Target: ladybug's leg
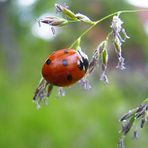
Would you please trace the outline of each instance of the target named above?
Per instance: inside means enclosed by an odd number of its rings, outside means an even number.
[[[59,87],[57,91],[57,96],[60,97],[65,96],[65,92],[63,88],[64,87]]]
[[[86,78],[86,76],[84,77],[80,80],[79,81],[80,86],[86,90],[90,90],[92,88],[90,84],[89,83],[89,82]]]
[[[35,94],[33,98],[33,100],[36,104],[37,109],[41,108],[40,107],[40,104],[43,103],[45,104],[43,105],[47,105],[47,97],[49,97],[51,93],[51,91],[53,87],[53,85],[48,83],[44,78],[41,78],[41,79],[37,88],[36,89]]]
[[[48,85],[47,97],[49,97],[53,88],[53,85],[52,84],[48,84]]]

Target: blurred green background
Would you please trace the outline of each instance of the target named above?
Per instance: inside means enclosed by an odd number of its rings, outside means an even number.
[[[39,111],[36,110],[35,105],[32,101],[35,89],[41,76],[41,70],[42,64],[48,55],[54,50],[61,49],[69,46],[88,25],[83,24],[74,24],[58,29],[56,37],[51,36],[41,37],[39,32],[42,27],[35,26],[36,20],[45,13],[55,14],[54,4],[58,2],[65,3],[75,12],[84,13],[94,20],[100,19],[102,17],[115,11],[126,9],[138,9],[131,5],[124,0],[78,0],[80,1],[72,0],[25,0],[9,0],[0,0],[0,147],[3,148],[62,148],[113,148],[117,147],[119,135],[120,124],[118,120],[122,114],[126,113],[129,109],[133,108],[142,102],[148,95],[148,36],[144,28],[144,24],[148,18],[148,13],[139,13],[125,14],[120,17],[124,20],[124,25],[130,38],[123,46],[124,50],[124,57],[126,57],[126,65],[127,69],[124,71],[120,71],[115,68],[117,62],[117,58],[111,46],[108,72],[110,84],[106,86],[103,82],[99,81],[100,69],[96,69],[89,79],[93,88],[89,91],[84,91],[77,83],[70,88],[66,88],[66,96],[61,98],[57,97],[55,88],[49,100],[49,105],[46,107],[43,106]],[[95,47],[105,38],[110,29],[110,18],[100,24],[85,36],[82,41],[82,47],[90,58]],[[127,148],[147,148],[148,125],[141,131],[139,140],[133,140],[131,135],[129,134],[125,141]],[[51,33],[50,27],[46,34]]]

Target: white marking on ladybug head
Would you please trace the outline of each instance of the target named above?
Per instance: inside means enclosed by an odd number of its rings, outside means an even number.
[[[80,50],[77,51],[77,52],[80,56],[80,60],[84,66],[83,65],[83,70],[86,71],[88,67],[88,57],[85,53]]]
[[[88,60],[88,57],[82,50],[78,50],[78,54],[82,57],[80,58],[83,58]]]

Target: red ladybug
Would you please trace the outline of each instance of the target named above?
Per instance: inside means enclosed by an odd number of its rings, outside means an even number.
[[[42,70],[42,75],[47,82],[53,85],[59,86],[63,87],[71,85],[81,79],[85,74],[87,70],[88,66],[88,59],[87,55],[80,50],[77,51],[73,49],[62,49],[57,51],[56,51],[49,55],[47,59],[43,65]]]

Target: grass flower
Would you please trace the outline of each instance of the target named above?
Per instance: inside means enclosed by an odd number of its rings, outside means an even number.
[[[127,113],[121,117],[120,121],[122,125],[121,134],[121,136],[119,142],[119,148],[124,148],[121,146],[121,142],[122,140],[123,142],[124,137],[129,133],[134,125],[135,122],[137,121],[139,124],[139,128],[143,128],[146,122],[147,120],[148,122],[148,98],[146,99],[137,107],[133,109],[128,111],[128,113]],[[136,140],[139,136],[138,135],[138,131],[137,129],[133,131],[133,135],[135,139],[136,137]],[[122,142],[123,144],[122,145],[125,143]]]
[[[119,18],[119,14],[115,16],[113,16],[113,17],[111,25],[113,38],[113,42],[115,49],[116,52],[118,56],[118,63],[116,67],[117,68],[121,69],[122,70],[126,69],[125,66],[124,59],[122,55],[122,43],[125,42],[126,39],[129,38],[126,33],[125,29],[122,27],[123,21]],[[121,32],[122,33],[124,37],[121,36]]]

